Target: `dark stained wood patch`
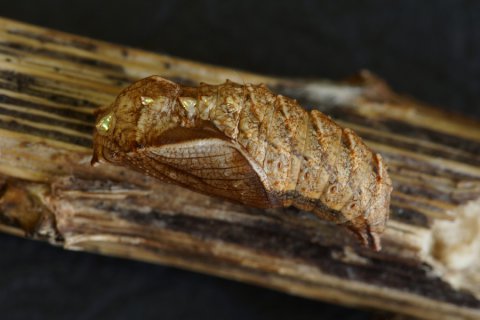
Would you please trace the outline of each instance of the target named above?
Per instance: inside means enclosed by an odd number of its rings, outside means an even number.
[[[53,102],[60,103],[72,106],[86,107],[95,108],[99,107],[99,104],[85,99],[81,99],[63,94],[53,93],[48,90],[50,88],[54,88],[55,84],[51,80],[40,77],[34,77],[23,73],[7,70],[0,69],[0,80],[4,80],[6,82],[0,81],[0,88],[12,91],[26,94],[46,99]],[[45,87],[46,90],[40,90],[39,87]]]
[[[27,109],[38,110],[61,116],[71,118],[88,122],[93,124],[95,120],[94,114],[74,110],[70,109],[60,108],[55,107],[44,104],[29,101],[15,97],[11,97],[4,94],[0,94],[0,104],[3,103],[11,105],[19,106],[23,107]],[[92,125],[90,128],[94,127]]]
[[[323,246],[312,239],[301,229],[279,223],[259,222],[254,225],[244,225],[222,221],[189,216],[181,214],[164,214],[159,211],[154,211],[147,214],[132,210],[128,210],[121,206],[105,202],[98,208],[109,212],[113,212],[120,217],[136,224],[154,226],[160,226],[166,229],[185,233],[199,238],[220,241],[240,245],[253,250],[277,257],[298,260],[313,265],[328,274],[338,277],[376,285],[382,287],[388,287],[438,300],[461,305],[472,308],[480,308],[480,301],[468,293],[454,290],[450,285],[438,278],[432,278],[431,274],[427,272],[430,267],[411,260],[407,260],[392,256],[383,255],[363,256],[372,263],[362,265],[358,264],[353,268],[351,264],[345,263],[332,258],[332,250],[341,250],[341,248]]]
[[[423,227],[428,227],[430,224],[429,219],[423,214],[419,211],[407,208],[395,206],[396,205],[391,205],[391,218],[408,224]]]
[[[10,109],[2,108],[0,103],[0,115],[5,115],[15,117],[21,119],[28,120],[37,123],[41,123],[52,126],[57,126],[61,128],[68,128],[80,132],[88,134],[92,133],[93,129],[93,125],[87,125],[60,119],[56,118],[49,117],[27,112],[23,112],[15,110]]]
[[[62,132],[38,128],[19,123],[18,121],[8,121],[0,120],[0,128],[3,129],[10,130],[15,132],[24,133],[30,134],[34,136],[52,139],[80,146],[91,148],[92,146],[92,140],[84,137],[75,136],[66,134]]]
[[[36,40],[42,43],[51,43],[60,45],[68,47],[73,47],[87,51],[93,52],[97,50],[97,46],[94,43],[75,39],[68,39],[61,37],[55,37],[44,34],[40,34],[32,32],[26,30],[14,29],[7,29],[7,33],[30,39]]]
[[[11,49],[52,58],[71,62],[106,70],[120,73],[124,73],[123,66],[104,61],[91,58],[83,57],[63,52],[56,51],[44,48],[33,47],[23,44],[13,42],[5,41],[0,41],[0,47]]]

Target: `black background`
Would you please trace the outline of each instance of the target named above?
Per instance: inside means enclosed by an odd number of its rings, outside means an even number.
[[[480,118],[480,1],[357,1],[189,1],[10,1],[0,0],[0,15],[39,25],[113,42],[210,63],[275,75],[300,77],[342,79],[365,67],[386,79],[397,91],[453,111]],[[39,243],[0,235],[0,310],[2,319],[288,319],[370,319],[369,313],[316,302],[242,284],[170,268],[76,252],[68,252]]]

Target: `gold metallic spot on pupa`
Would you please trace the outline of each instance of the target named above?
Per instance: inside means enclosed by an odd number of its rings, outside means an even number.
[[[154,99],[150,97],[145,96],[141,96],[141,104],[145,106],[147,106],[153,103],[154,101]]]
[[[113,113],[110,113],[100,119],[96,125],[96,128],[99,134],[104,135],[106,134],[113,128],[115,119]]]
[[[187,112],[189,117],[192,118],[195,113],[195,107],[197,103],[197,100],[193,98],[189,97],[179,97],[179,101],[180,101],[183,107]]]
[[[215,98],[211,96],[202,96],[201,98],[201,102],[199,106],[199,112],[201,119],[206,120],[208,119],[211,108],[212,110],[215,106]]]
[[[201,98],[202,102],[208,106],[214,103],[214,97],[210,96],[202,96]]]

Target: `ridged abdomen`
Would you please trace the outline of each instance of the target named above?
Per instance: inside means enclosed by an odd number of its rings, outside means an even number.
[[[339,224],[352,222],[365,224],[371,212],[379,216],[379,228],[383,228],[388,214],[388,200],[391,188],[391,184],[380,156],[371,151],[365,144],[352,130],[342,128],[327,116],[316,110],[306,112],[295,100],[271,93],[265,86],[256,86],[248,85],[243,87],[243,102],[238,124],[238,133],[237,140],[261,166],[267,175],[271,189],[277,196],[283,206],[293,205],[301,209],[314,212],[323,218]]]

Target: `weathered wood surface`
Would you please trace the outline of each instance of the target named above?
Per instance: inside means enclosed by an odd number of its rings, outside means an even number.
[[[345,84],[314,81],[298,81],[268,77],[200,64],[105,43],[27,25],[0,18],[0,231],[50,242],[68,249],[82,250],[170,265],[255,284],[311,298],[349,305],[387,310],[427,319],[480,319],[480,123],[424,106],[394,94],[379,80],[367,73]],[[163,184],[126,169],[104,166],[93,168],[89,165],[95,108],[110,101],[125,86],[134,80],[156,74],[184,83],[221,83],[227,78],[240,82],[265,83],[276,91],[296,98],[308,107],[321,109],[345,126],[352,128],[386,159],[394,185],[390,222],[383,240],[383,250],[377,253],[358,247],[355,240],[343,230],[317,219],[310,214],[291,209],[261,211],[198,194],[175,186]]]

